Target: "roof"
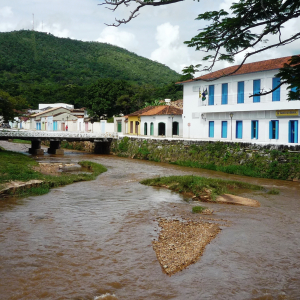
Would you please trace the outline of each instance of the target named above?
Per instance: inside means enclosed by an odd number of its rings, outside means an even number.
[[[244,64],[242,66],[238,71],[232,74],[233,75],[238,75],[257,72],[279,69],[283,67],[285,63],[288,63],[291,58],[291,56],[287,56],[289,57],[285,57],[267,60],[256,62]],[[204,75],[190,80],[184,81],[182,83],[195,81],[200,80],[212,80],[216,79],[220,77],[226,76],[234,71],[239,65],[229,67],[213,72]]]
[[[156,106],[145,112],[140,115],[143,116],[160,115],[182,115],[183,111],[182,109],[177,108],[173,106],[168,105],[164,105],[162,106]]]
[[[146,107],[137,111],[134,112],[125,116],[125,117],[140,116],[141,114],[146,112],[155,107],[157,106],[149,106],[147,107]]]
[[[61,109],[61,108],[66,110],[69,111],[69,109],[62,107],[53,107],[55,108],[51,108],[47,110],[31,115],[30,117],[34,117],[49,113],[50,112],[55,111],[53,110]]]

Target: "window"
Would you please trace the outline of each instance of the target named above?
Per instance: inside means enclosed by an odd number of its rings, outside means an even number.
[[[259,78],[258,80],[254,80],[253,83],[253,94],[257,94],[260,93],[260,88],[261,82]],[[253,102],[260,102],[260,96],[254,96],[253,98]]]
[[[221,136],[223,138],[227,138],[227,121],[222,121]]]
[[[214,121],[209,121],[209,137],[213,138],[214,136]]]
[[[242,139],[242,134],[243,122],[241,121],[236,121],[236,138],[238,139]]]
[[[279,88],[272,92],[272,101],[280,101],[280,86]],[[280,78],[276,77],[275,76],[272,80],[272,89],[276,88],[280,83]]]
[[[289,123],[289,143],[298,143],[298,121],[290,120]]]
[[[214,105],[214,85],[209,85],[209,90],[208,101],[208,105]]]
[[[295,93],[299,92],[298,91],[297,87],[293,87],[292,89],[291,87],[291,92]],[[296,95],[292,97],[291,96],[291,100],[299,100],[299,99]]]
[[[222,98],[221,103],[222,105],[227,104],[228,104],[228,83],[224,83],[223,85],[222,83]]]
[[[161,122],[159,123],[158,124],[158,135],[162,135],[165,136],[165,123]]]
[[[173,121],[172,128],[172,135],[179,135],[179,122],[175,121],[174,123]]]
[[[152,135],[153,137],[154,133],[154,125],[152,121],[150,124],[150,135]]]
[[[118,132],[122,132],[122,121],[117,121],[117,130]]]
[[[133,133],[133,121],[130,121],[130,133]]]
[[[258,139],[258,122],[256,119],[255,121],[251,121],[251,139]]]
[[[244,81],[239,81],[238,84],[238,96],[237,100],[239,100],[236,102],[240,103],[244,103],[244,95],[245,85]]]
[[[278,139],[279,137],[279,121],[277,120],[271,120],[269,123],[269,138],[272,139]]]
[[[240,81],[242,82],[238,82],[238,90],[237,99],[237,103],[244,103],[244,81]]]
[[[144,135],[147,135],[147,123],[144,123]]]

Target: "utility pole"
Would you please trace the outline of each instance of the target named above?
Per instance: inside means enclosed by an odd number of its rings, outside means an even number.
[[[32,14],[33,16],[33,25],[32,29],[34,32],[34,14]]]

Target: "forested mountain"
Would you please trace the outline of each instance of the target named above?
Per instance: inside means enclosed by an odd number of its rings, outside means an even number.
[[[22,95],[32,107],[36,108],[38,103],[45,103],[64,102],[74,104],[84,97],[86,87],[94,83],[99,79],[104,78],[121,79],[140,86],[147,85],[161,88],[165,85],[178,80],[180,75],[164,65],[139,56],[119,47],[97,42],[85,42],[63,38],[58,38],[50,34],[26,30],[7,32],[0,32],[0,90],[7,92],[12,96]]]

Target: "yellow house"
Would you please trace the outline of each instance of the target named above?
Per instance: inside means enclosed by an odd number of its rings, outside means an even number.
[[[144,113],[152,109],[155,106],[149,106],[147,107],[127,115],[127,123],[128,121],[127,130],[127,134],[136,135],[140,135],[140,120],[141,122],[140,116]]]

